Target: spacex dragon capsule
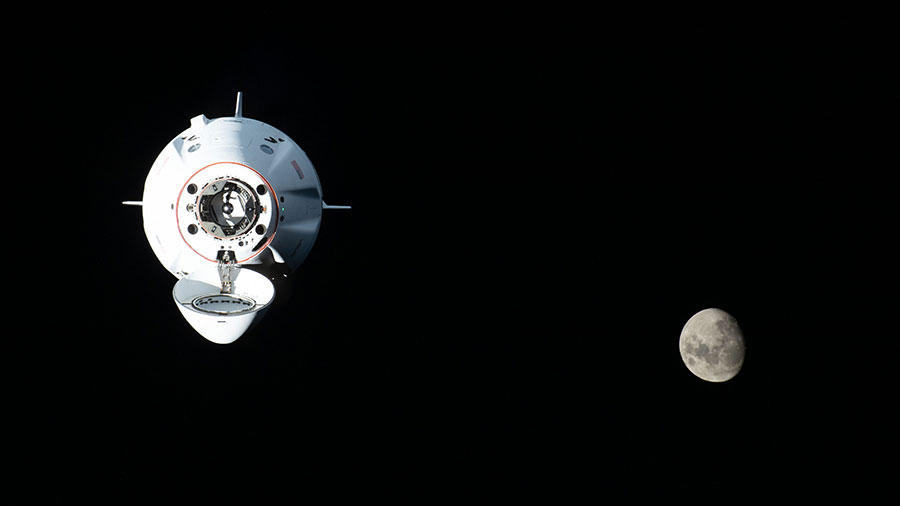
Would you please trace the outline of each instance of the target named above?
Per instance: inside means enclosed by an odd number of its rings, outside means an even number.
[[[176,307],[192,327],[209,341],[221,344],[233,343],[263,316],[275,298],[275,280],[285,277],[299,267],[307,257],[316,239],[324,209],[349,209],[349,206],[329,206],[324,203],[319,178],[305,152],[283,132],[267,124],[242,116],[242,94],[238,92],[234,117],[208,119],[204,114],[193,118],[187,128],[166,145],[153,164],[145,181],[142,201],[124,201],[125,205],[141,206],[145,233],[151,248],[164,267],[177,278],[172,294]]]

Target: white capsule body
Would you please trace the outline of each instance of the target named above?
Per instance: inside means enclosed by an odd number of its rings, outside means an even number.
[[[283,273],[294,272],[309,254],[319,230],[323,206],[321,186],[316,172],[304,151],[283,132],[263,122],[239,116],[208,119],[202,115],[191,119],[191,126],[174,138],[161,152],[152,166],[145,182],[142,205],[144,228],[149,244],[162,265],[179,280],[172,293],[178,308],[197,331],[213,342],[232,342],[263,314],[275,293],[264,285],[270,280],[255,273],[235,275],[233,311],[224,310],[225,299],[203,299],[198,302],[185,299],[215,295],[198,293],[198,283],[204,283],[219,292],[218,269],[221,258],[231,259],[238,269],[267,264],[280,264]],[[244,306],[247,298],[253,300],[252,309],[240,310]]]

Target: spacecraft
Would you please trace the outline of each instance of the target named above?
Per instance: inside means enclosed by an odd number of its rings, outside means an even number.
[[[155,160],[145,181],[142,201],[126,201],[122,204],[142,207],[144,231],[151,248],[164,267],[177,278],[171,295],[177,308],[191,326],[207,340],[221,344],[232,343],[262,318],[274,300],[275,284],[297,269],[308,256],[319,231],[323,210],[351,208],[324,204],[319,177],[304,151],[284,133],[271,125],[242,116],[242,93],[238,92],[234,116],[209,119],[204,114],[192,118],[189,127],[168,143]]]

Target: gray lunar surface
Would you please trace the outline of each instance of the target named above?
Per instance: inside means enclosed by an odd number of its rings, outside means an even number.
[[[698,312],[688,320],[681,333],[679,343],[681,357],[689,370],[699,378],[712,382],[724,382],[734,377],[740,370],[744,362],[745,346],[743,335],[736,319],[725,311],[715,308],[709,308]]]

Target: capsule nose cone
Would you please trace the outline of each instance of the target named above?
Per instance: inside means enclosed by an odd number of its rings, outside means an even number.
[[[212,268],[188,275],[177,282],[173,290],[173,299],[182,315],[196,331],[209,341],[220,344],[228,344],[237,340],[255,323],[261,320],[274,298],[274,287],[268,279],[258,273],[240,268],[233,275],[233,293],[222,293],[220,289],[218,275]]]
[[[261,319],[268,308],[246,314],[234,315],[211,315],[199,313],[179,304],[180,312],[194,329],[207,340],[219,344],[228,344],[232,343],[242,336],[253,324]]]
[[[225,321],[219,321],[215,324],[215,328],[203,328],[196,325],[192,325],[196,331],[208,340],[214,343],[221,344],[230,344],[237,340],[247,330],[241,325],[231,325]]]

